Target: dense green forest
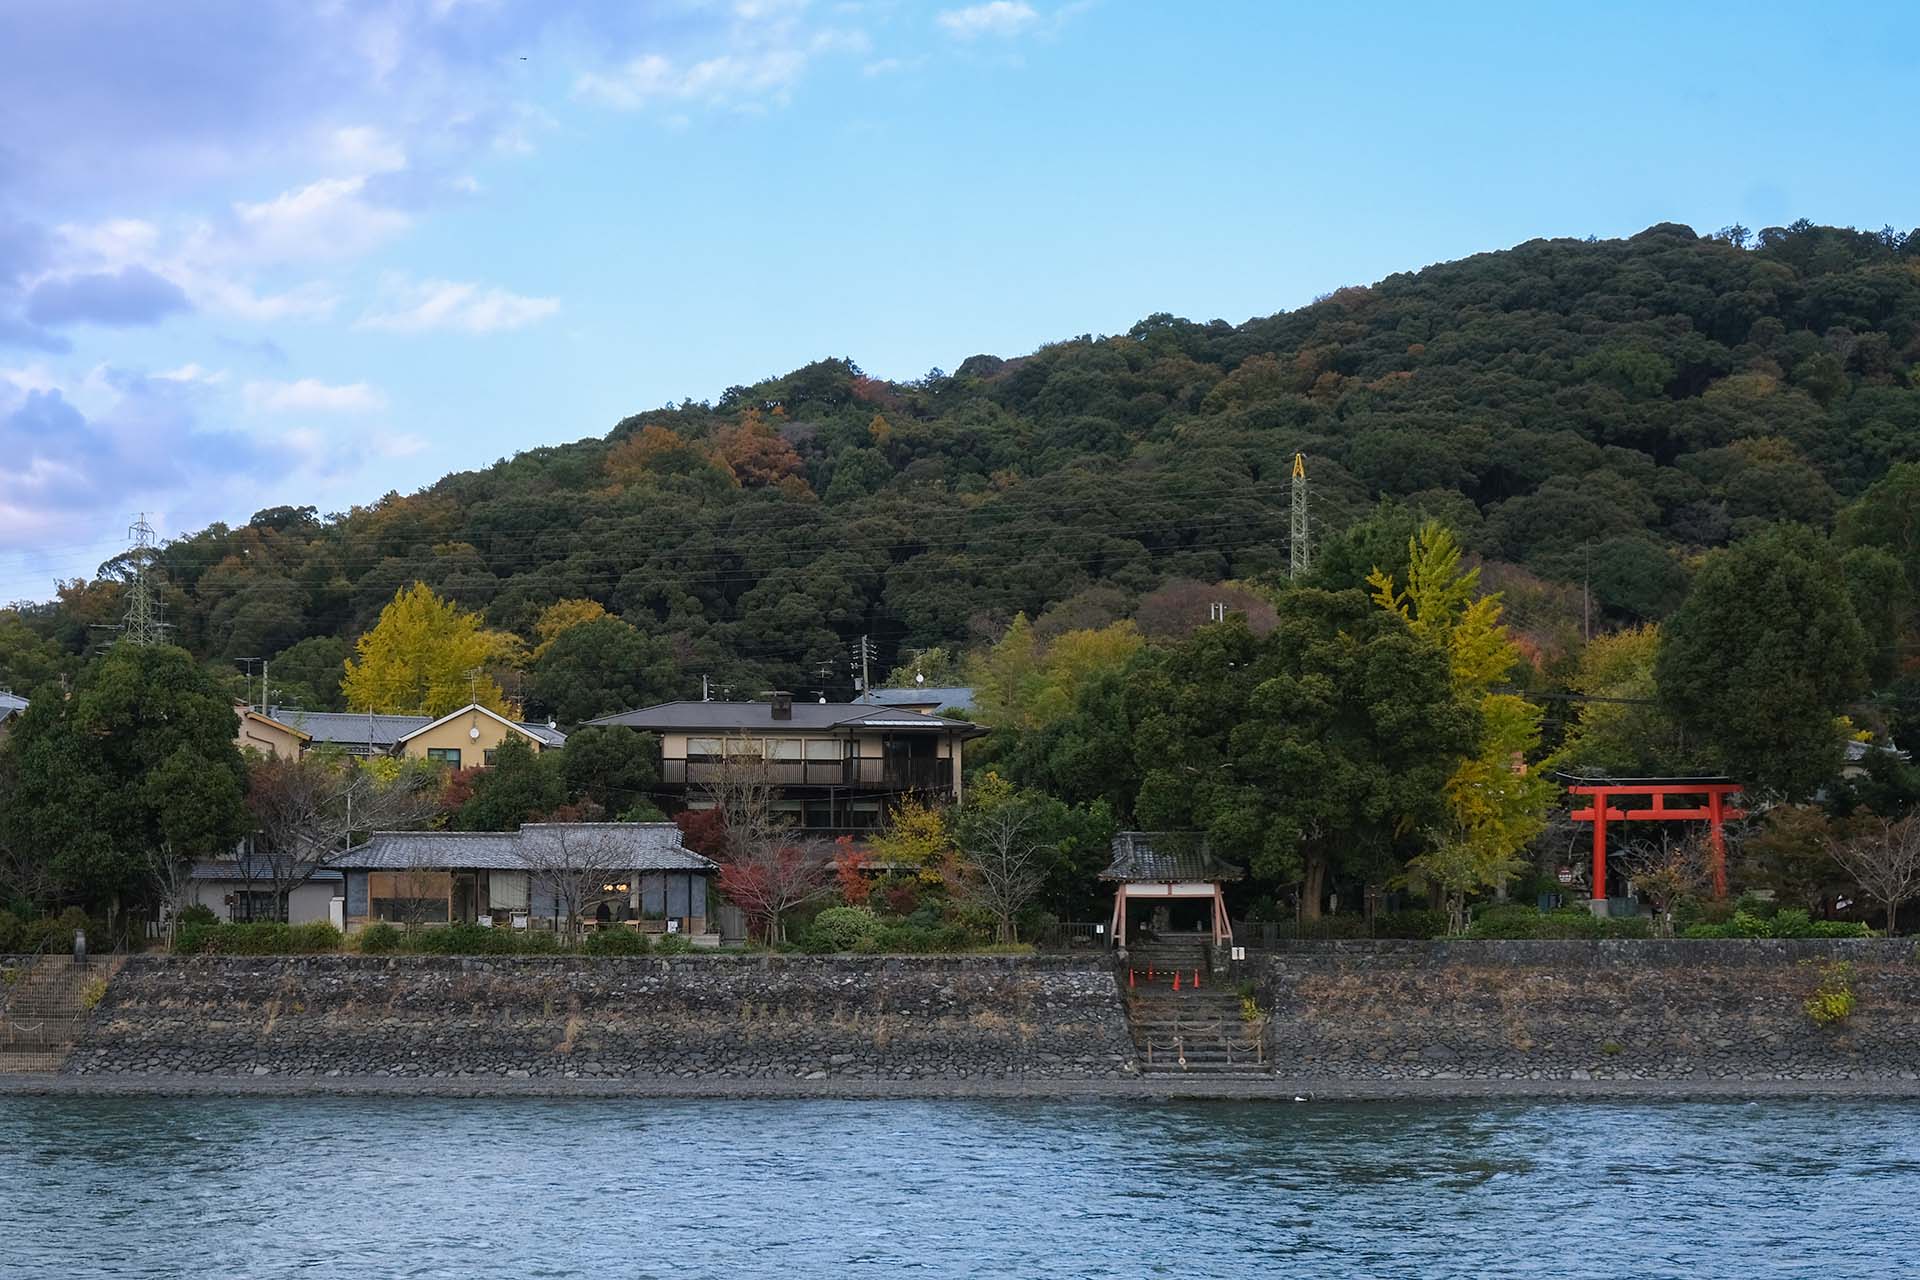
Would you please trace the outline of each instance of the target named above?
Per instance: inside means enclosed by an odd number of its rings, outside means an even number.
[[[1666,616],[1679,607],[1701,553],[1782,521],[1823,529],[1895,463],[1920,459],[1920,236],[1799,225],[1705,236],[1664,224],[1624,240],[1542,240],[1338,291],[1306,307],[1237,325],[1153,315],[1122,335],[1074,337],[1015,359],[981,355],[908,384],[872,379],[844,358],[619,421],[604,437],[535,450],[334,516],[286,506],[167,542],[151,562],[177,642],[208,664],[272,654],[276,702],[338,707],[341,661],[402,585],[419,580],[535,648],[540,615],[559,600],[593,600],[630,625],[574,659],[638,673],[604,700],[698,696],[702,674],[743,696],[774,686],[848,694],[850,644],[870,634],[883,671],[909,649],[977,650],[1024,612],[1041,635],[1169,614],[1200,624],[1219,583],[1274,580],[1288,564],[1288,474],[1295,451],[1306,454],[1322,586],[1357,586],[1369,552],[1346,535],[1384,499],[1445,521],[1505,596],[1508,620],[1543,672],[1575,659],[1588,583],[1594,632]],[[118,614],[131,559],[121,558],[47,603],[0,614],[0,685],[28,691],[72,670]],[[498,674],[530,714],[560,713],[530,656]]]

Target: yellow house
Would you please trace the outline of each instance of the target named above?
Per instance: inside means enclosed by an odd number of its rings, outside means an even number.
[[[234,744],[244,751],[254,751],[271,758],[298,760],[312,741],[311,735],[244,704],[235,704],[238,723]]]
[[[398,736],[393,753],[409,759],[434,761],[455,769],[492,764],[499,747],[511,736],[527,741],[536,754],[546,749],[558,734],[540,731],[512,721],[478,704],[470,705]]]

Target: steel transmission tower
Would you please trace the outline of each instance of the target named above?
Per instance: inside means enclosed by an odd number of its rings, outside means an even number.
[[[135,573],[126,593],[126,609],[119,627],[121,642],[141,646],[163,644],[169,625],[162,620],[162,610],[148,579],[148,566],[155,548],[155,532],[142,512],[129,532],[135,559]]]
[[[1311,567],[1311,554],[1308,507],[1308,492],[1303,453],[1296,453],[1293,463],[1291,490],[1290,577],[1301,578]]]

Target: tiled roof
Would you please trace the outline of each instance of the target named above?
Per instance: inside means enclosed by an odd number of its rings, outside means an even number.
[[[621,847],[612,864],[631,871],[717,870],[715,863],[683,846],[679,828],[671,823],[583,823],[579,824],[527,824],[516,832],[378,832],[365,844],[330,860],[331,867],[343,869],[403,870],[412,868],[526,870],[532,867],[524,851],[531,845],[555,846],[562,839],[589,836],[617,841]],[[547,858],[537,858],[537,864],[547,865]]]
[[[27,709],[29,704],[26,698],[10,692],[0,692],[0,723],[14,715]]]
[[[272,719],[310,735],[316,744],[331,743],[369,744],[382,748],[391,748],[402,738],[435,722],[436,717],[408,715],[375,715],[308,711],[296,708],[269,707],[266,712]],[[567,736],[555,728],[539,723],[515,722],[521,728],[547,746],[564,746]]]
[[[915,687],[875,689],[861,694],[854,699],[854,704],[877,705],[891,707],[933,706],[937,710],[952,708],[966,710],[971,708],[975,690],[966,686],[915,686]]]
[[[1114,836],[1111,847],[1112,859],[1108,868],[1101,873],[1101,879],[1134,882],[1184,882],[1237,881],[1243,877],[1244,871],[1212,855],[1204,836],[1195,833],[1122,831]]]
[[[250,877],[241,863],[231,860],[195,862],[190,877],[195,880],[218,881],[250,881],[261,887],[270,887],[272,876],[264,867],[255,866]],[[339,871],[326,868],[317,868],[307,877],[310,882],[339,882],[344,878]]]
[[[790,719],[774,720],[771,702],[684,701],[668,703],[610,715],[588,722],[593,725],[617,725],[643,729],[726,733],[749,731],[770,733],[824,732],[836,729],[876,728],[958,732],[967,735],[978,728],[967,722],[868,704],[824,703],[794,700]]]

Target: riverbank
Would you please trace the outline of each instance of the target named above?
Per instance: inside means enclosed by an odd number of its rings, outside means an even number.
[[[0,1095],[88,1098],[191,1097],[305,1097],[529,1099],[1074,1101],[1159,1103],[1179,1101],[1296,1104],[1495,1101],[1680,1102],[1787,1100],[1920,1100],[1920,1079],[1494,1080],[1405,1080],[1256,1077],[1138,1077],[1095,1080],[997,1079],[950,1080],[653,1078],[452,1079],[377,1077],[288,1077],[0,1075]]]

